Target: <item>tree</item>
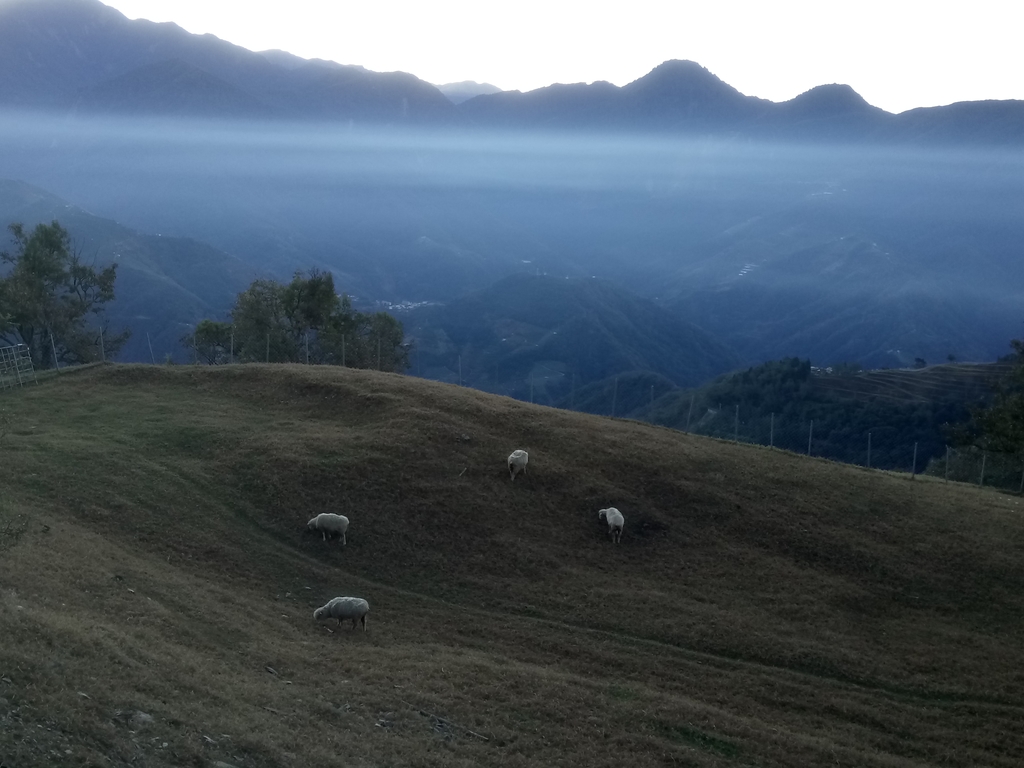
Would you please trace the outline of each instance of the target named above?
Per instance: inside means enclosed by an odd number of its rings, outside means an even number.
[[[201,361],[209,365],[225,364],[230,361],[232,346],[232,337],[233,329],[231,324],[209,320],[201,320],[192,333],[184,335],[180,340],[183,345],[193,350],[197,362]]]
[[[378,312],[365,317],[365,341],[369,346],[369,352],[372,362],[369,366],[383,371],[402,371],[408,368],[408,347],[403,344],[404,336],[402,324],[390,314],[383,312]]]
[[[341,301],[336,293],[332,273],[322,272],[314,268],[308,278],[304,278],[302,272],[296,272],[291,283],[282,289],[282,300],[285,314],[289,319],[296,334],[303,335],[310,330],[320,330],[325,328],[332,322],[341,306]]]
[[[104,306],[113,299],[116,276],[116,263],[99,271],[82,263],[80,253],[72,248],[69,234],[56,220],[49,225],[39,224],[29,235],[19,223],[8,226],[16,245],[15,253],[0,252],[0,264],[9,267],[0,279],[0,340],[7,344],[23,343],[28,346],[34,365],[41,368],[52,367],[57,360],[69,363],[79,363],[100,359],[102,353],[113,357],[130,336],[130,329],[112,335],[102,321]],[[95,320],[100,327],[89,327],[88,320]]]
[[[385,312],[369,314],[355,311],[348,296],[337,294],[331,273],[313,270],[307,275],[297,271],[288,285],[267,279],[256,280],[238,296],[231,312],[232,326],[204,321],[197,326],[195,340],[189,334],[182,338],[182,344],[191,349],[195,343],[198,357],[209,363],[217,361],[216,343],[200,343],[200,336],[220,334],[220,344],[233,327],[236,358],[242,361],[257,362],[306,362],[403,372],[408,366],[408,351],[401,322]]]
[[[289,321],[284,312],[283,285],[271,279],[260,279],[253,282],[248,289],[239,294],[231,314],[235,331],[236,346],[240,360],[252,362],[291,362],[296,358],[292,335],[289,331]]]
[[[952,429],[952,439],[959,444],[975,445],[989,450],[1020,455],[1024,454],[1024,340],[1011,340],[1014,353],[1005,359],[1011,364],[1010,370],[997,387],[991,405],[972,409],[969,421]]]

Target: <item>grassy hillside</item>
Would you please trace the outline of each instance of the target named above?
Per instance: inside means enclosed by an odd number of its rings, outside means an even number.
[[[0,446],[0,765],[84,765],[388,766],[922,765],[1015,766],[1023,761],[1024,520],[1019,499],[970,488],[884,474],[633,423],[543,408],[448,385],[368,371],[280,366],[220,368],[100,366],[0,396],[8,428]],[[368,633],[330,632],[311,621],[312,609],[341,593],[364,596],[372,603]],[[306,519],[329,509],[353,519],[346,549],[303,534]],[[628,519],[621,546],[609,544],[597,520],[598,508],[618,506]],[[503,461],[515,446],[530,450],[529,475],[510,484]]]

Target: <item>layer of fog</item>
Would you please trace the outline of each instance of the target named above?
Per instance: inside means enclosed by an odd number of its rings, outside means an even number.
[[[771,145],[729,139],[437,132],[351,126],[242,124],[152,120],[67,119],[37,115],[0,114],[0,177],[23,179],[98,214],[143,231],[199,238],[281,277],[314,265],[334,270],[342,287],[366,300],[446,300],[524,269],[556,275],[606,277],[667,304],[682,303],[701,290],[808,291],[819,296],[923,296],[970,306],[981,300],[1002,308],[1020,300],[1024,285],[1018,265],[1024,235],[1024,156],[1020,153],[902,148]]]

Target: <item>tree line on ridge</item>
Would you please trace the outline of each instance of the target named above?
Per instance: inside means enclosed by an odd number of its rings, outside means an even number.
[[[238,295],[230,312],[231,323],[205,319],[181,339],[197,363],[218,364],[229,362],[303,362],[400,372],[408,368],[408,351],[401,322],[386,312],[366,313],[354,309],[348,296],[337,294],[331,273],[312,270],[307,277],[299,271],[287,285],[271,279],[258,279]],[[84,262],[68,231],[56,221],[27,230],[19,222],[8,226],[15,248],[0,252],[0,346],[26,345],[35,368],[42,369],[114,359],[132,332],[129,328],[111,331],[104,318],[104,309],[115,297],[117,263],[99,269]]]

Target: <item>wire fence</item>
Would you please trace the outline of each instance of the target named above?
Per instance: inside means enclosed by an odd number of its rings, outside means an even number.
[[[29,348],[24,344],[17,345],[0,347],[0,389],[4,389],[22,386],[31,382],[37,382],[33,363]]]
[[[947,481],[966,482],[1020,493],[1024,492],[1024,456],[989,451],[979,447],[952,447],[935,433],[909,437],[897,428],[883,425],[861,431],[846,427],[835,429],[820,421],[816,427],[814,419],[788,419],[776,414],[744,419],[740,408],[730,409],[709,409],[691,422],[688,432],[737,442],[754,444],[866,467],[907,473],[912,476],[926,475]]]
[[[743,443],[748,443],[875,469],[905,472],[911,476],[928,475],[945,481],[966,482],[1024,494],[1024,456],[988,451],[978,447],[954,447],[949,445],[932,429],[921,430],[909,438],[905,430],[883,424],[866,429],[832,426],[827,419],[795,418],[781,414],[757,414],[747,419],[739,406],[708,408],[701,414],[690,413],[683,431]],[[0,347],[0,389],[22,386],[37,380],[28,346],[20,345]]]

